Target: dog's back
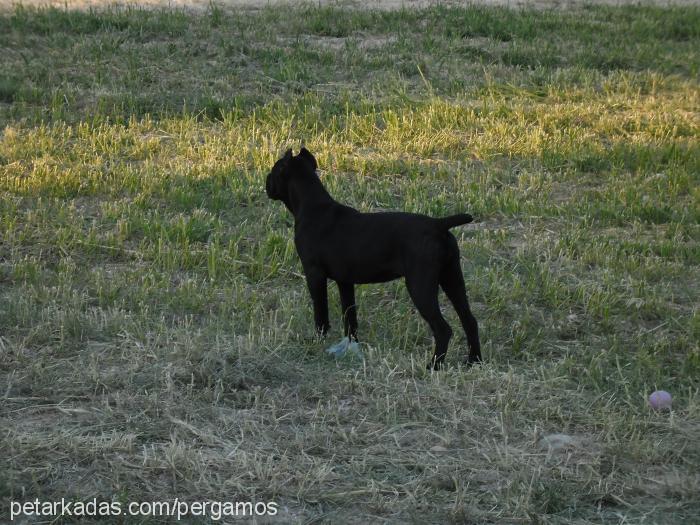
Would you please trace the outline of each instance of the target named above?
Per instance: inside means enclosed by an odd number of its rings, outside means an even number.
[[[404,276],[416,265],[437,263],[446,259],[457,245],[448,228],[472,221],[471,216],[464,214],[441,218],[434,218],[420,214],[400,212],[361,213],[352,208],[335,203],[321,212],[317,212],[313,222],[301,221],[297,229],[297,247],[302,259],[318,261],[325,268],[330,278],[337,281],[359,284],[383,282]],[[312,244],[306,241],[313,238]]]

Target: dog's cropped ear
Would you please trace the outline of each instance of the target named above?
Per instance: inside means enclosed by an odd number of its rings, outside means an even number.
[[[303,145],[298,156],[308,161],[312,166],[315,171],[319,167],[315,158]]]
[[[283,163],[287,163],[291,160],[292,156],[292,149],[290,148],[288,149],[287,149],[282,159],[285,162]]]

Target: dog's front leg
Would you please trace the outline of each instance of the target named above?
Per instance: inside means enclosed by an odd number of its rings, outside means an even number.
[[[307,283],[312,300],[314,311],[315,327],[318,334],[322,336],[326,335],[330,327],[328,310],[327,287],[327,279],[325,274],[317,268],[311,268],[306,270]]]
[[[339,291],[343,316],[344,330],[344,336],[349,338],[351,340],[358,341],[357,334],[357,329],[358,325],[357,318],[357,307],[355,302],[354,285],[351,283],[343,283],[337,282]]]

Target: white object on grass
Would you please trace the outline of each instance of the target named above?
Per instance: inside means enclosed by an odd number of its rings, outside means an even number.
[[[652,408],[659,411],[664,410],[670,410],[672,403],[672,397],[670,393],[666,391],[662,390],[658,390],[653,392],[649,397],[649,403]]]
[[[350,341],[349,337],[344,337],[342,340],[335,344],[325,350],[328,354],[337,358],[345,356],[349,353],[363,359],[363,355],[359,349],[359,344],[355,341]]]

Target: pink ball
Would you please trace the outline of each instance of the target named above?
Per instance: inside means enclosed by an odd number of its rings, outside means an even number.
[[[666,391],[662,390],[658,390],[653,392],[649,397],[649,403],[652,408],[659,411],[664,410],[670,410],[672,402],[672,397],[670,393]]]

